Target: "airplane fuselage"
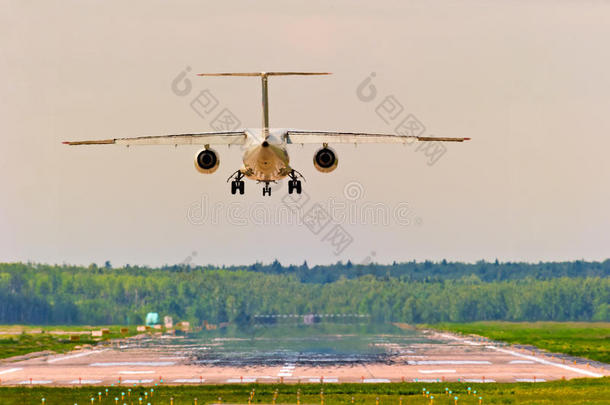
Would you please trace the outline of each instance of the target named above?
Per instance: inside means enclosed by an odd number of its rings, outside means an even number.
[[[247,178],[258,181],[265,182],[270,182],[279,180],[288,176],[292,170],[289,164],[289,157],[284,138],[286,130],[276,129],[270,129],[269,134],[266,138],[260,130],[247,129],[248,138],[243,156],[244,167],[240,170]]]

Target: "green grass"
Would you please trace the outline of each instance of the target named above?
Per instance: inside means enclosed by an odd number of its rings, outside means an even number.
[[[509,343],[532,345],[550,352],[563,353],[574,356],[586,358],[610,364],[610,323],[560,322],[537,322],[533,323],[527,322],[514,323],[493,321],[492,322],[456,323],[444,323],[428,325],[419,325],[420,328],[430,328],[465,334],[474,334]]]
[[[44,397],[47,405],[70,405],[74,404],[87,405],[93,396],[95,404],[115,405],[114,397],[119,397],[119,404],[139,405],[138,397],[142,397],[145,405],[149,402],[154,405],[170,404],[170,398],[174,398],[174,405],[192,405],[196,397],[199,405],[216,403],[221,396],[223,404],[247,404],[250,391],[255,389],[254,404],[271,404],[274,391],[278,390],[277,404],[296,404],[296,390],[301,389],[301,404],[320,404],[320,390],[324,389],[324,405],[350,404],[353,396],[355,404],[375,404],[378,397],[381,405],[398,404],[402,396],[402,404],[416,404],[427,405],[431,400],[421,395],[424,387],[435,397],[434,404],[454,404],[453,396],[457,395],[459,399],[458,404],[478,404],[479,394],[483,399],[482,404],[554,404],[559,403],[582,404],[610,404],[610,377],[598,379],[582,379],[542,383],[478,384],[442,383],[432,384],[410,383],[378,384],[344,384],[268,385],[262,384],[234,385],[170,386],[154,386],[154,396],[146,398],[143,393],[150,392],[150,387],[131,387],[131,396],[127,395],[127,387],[106,387],[110,390],[107,397],[103,387],[64,388],[0,388],[0,404],[5,405],[41,404]],[[477,395],[468,395],[467,386],[477,391]],[[444,394],[446,387],[453,391],[451,397]],[[102,402],[98,401],[98,392],[102,392]],[[125,399],[121,401],[121,392],[125,393]]]
[[[9,326],[1,325],[0,330],[11,334],[0,334],[0,359],[23,355],[34,352],[49,351],[57,353],[64,353],[74,349],[79,346],[91,345],[117,338],[136,335],[136,327],[129,327],[129,333],[125,334],[120,333],[121,326],[105,326],[101,327],[81,326],[44,326],[44,327],[13,325]],[[70,341],[70,334],[51,334],[51,331],[72,332],[98,330],[102,328],[110,329],[110,334],[106,335],[101,338],[94,338],[90,335],[80,335],[79,341]]]

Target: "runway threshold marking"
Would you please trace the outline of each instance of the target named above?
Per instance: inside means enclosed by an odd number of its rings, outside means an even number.
[[[227,383],[238,383],[242,382],[247,383],[251,383],[256,382],[256,379],[254,378],[242,378],[244,379],[236,378],[231,378],[226,380]]]
[[[12,368],[10,369],[2,370],[0,371],[0,375],[7,374],[23,370],[23,368]]]
[[[171,366],[175,365],[175,362],[161,362],[163,361],[156,362],[152,361],[150,362],[141,361],[137,362],[98,362],[90,364],[89,366],[96,367],[102,367],[125,366],[148,366],[152,367],[157,366]]]
[[[336,383],[338,382],[338,378],[323,378],[322,380],[319,378],[309,378],[308,380],[309,382],[318,383],[322,382],[325,383]]]
[[[31,380],[33,381],[28,380],[24,380],[17,383],[19,385],[41,385],[50,384],[54,381],[48,380]]]
[[[128,380],[124,380],[123,383],[128,384],[135,384],[152,383],[153,381],[153,379],[141,379],[137,380],[133,379],[126,379]]]
[[[72,359],[82,357],[88,356],[94,354],[101,353],[106,351],[109,349],[105,349],[101,350],[91,351],[79,353],[71,355],[56,357],[52,359],[47,360],[47,363],[54,363],[60,361]]]
[[[462,380],[465,382],[480,383],[495,383],[496,381],[492,379],[487,379],[487,378],[485,379],[466,379]]]
[[[73,380],[68,382],[70,383],[68,384],[78,384],[82,385],[93,384],[98,384],[102,382],[102,380]]]
[[[411,360],[406,362],[410,365],[490,365],[493,364],[489,361],[465,360],[433,360],[413,361]]]
[[[295,367],[295,363],[293,362],[286,362],[280,370],[278,374],[276,375],[279,377],[292,377]]]
[[[133,375],[144,374],[153,374],[156,372],[154,371],[136,371],[138,370],[133,371],[129,370],[131,371],[119,371],[118,375],[119,374]]]
[[[603,377],[603,374],[593,372],[566,365],[561,364],[550,361],[532,356],[523,354],[509,350],[500,348],[493,346],[485,346],[487,348],[518,357],[537,362],[539,363],[556,367],[571,371],[592,377],[600,378]]]
[[[193,378],[189,379],[176,379],[172,381],[175,383],[196,383],[205,382],[205,379]]]

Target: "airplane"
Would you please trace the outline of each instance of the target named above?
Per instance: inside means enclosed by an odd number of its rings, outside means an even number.
[[[336,153],[328,144],[393,143],[401,143],[438,141],[443,142],[463,142],[471,138],[431,137],[370,133],[331,131],[319,131],[269,128],[268,78],[275,76],[300,76],[329,75],[329,72],[253,72],[251,73],[202,73],[197,76],[225,76],[260,77],[262,90],[262,129],[247,128],[237,131],[215,132],[122,138],[62,142],[68,145],[107,145],[111,144],[128,145],[202,145],[204,149],[197,153],[195,160],[195,168],[200,172],[206,174],[214,173],[219,167],[220,160],[217,152],[209,145],[240,145],[243,149],[243,167],[233,173],[226,181],[231,181],[231,194],[244,194],[245,187],[244,178],[264,183],[263,195],[271,196],[271,184],[289,176],[288,189],[289,194],[302,192],[301,173],[291,167],[287,146],[295,144],[318,144],[322,147],[314,154],[313,163],[316,169],[324,173],[330,173],[338,167],[338,159]]]

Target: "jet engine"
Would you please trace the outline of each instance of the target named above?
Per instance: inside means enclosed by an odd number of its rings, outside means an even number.
[[[214,150],[210,149],[206,149],[199,152],[195,160],[195,166],[197,170],[201,173],[208,174],[214,173],[218,169],[220,161],[219,160],[218,155]]]
[[[337,168],[338,164],[338,160],[334,151],[326,146],[325,147],[317,151],[313,158],[315,168],[319,171],[325,173],[331,172]]]

